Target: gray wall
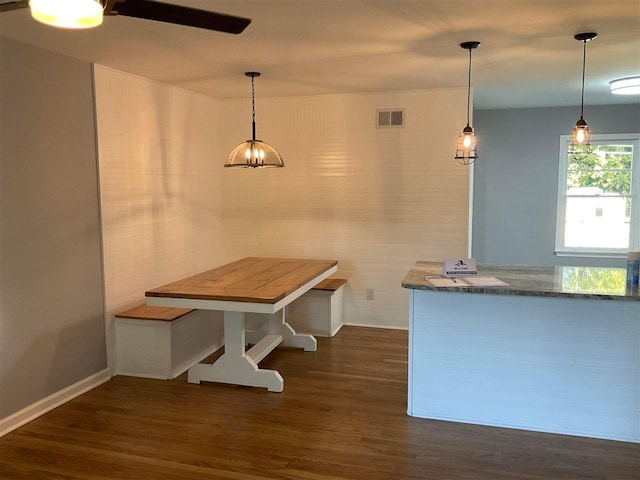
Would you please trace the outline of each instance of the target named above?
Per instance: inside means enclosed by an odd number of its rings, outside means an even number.
[[[480,262],[509,264],[623,266],[627,261],[620,259],[558,257],[554,256],[556,215],[556,205],[560,135],[569,135],[579,116],[579,107],[494,110],[474,111],[474,126],[478,139],[479,159],[475,164],[473,236],[472,245],[473,256]],[[593,133],[636,133],[640,131],[640,105],[618,105],[614,106],[586,106],[584,115]]]
[[[106,368],[103,295],[97,179],[97,166],[91,65],[0,37],[0,418],[6,417],[45,397]]]

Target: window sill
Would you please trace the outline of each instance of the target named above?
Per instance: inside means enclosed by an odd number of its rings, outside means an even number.
[[[575,257],[598,258],[624,258],[626,259],[628,255],[627,251],[596,251],[584,250],[580,251],[564,250],[558,250],[553,253],[559,257]]]

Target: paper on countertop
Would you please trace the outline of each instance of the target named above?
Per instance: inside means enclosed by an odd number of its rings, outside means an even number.
[[[506,287],[510,284],[492,276],[479,276],[477,277],[465,277],[464,281],[476,287]]]
[[[438,288],[449,287],[467,288],[472,287],[507,287],[509,284],[495,277],[489,276],[470,277],[460,278],[437,276],[430,276],[428,275],[423,278],[433,285]]]
[[[457,279],[452,277],[436,276],[425,276],[425,279],[430,283],[436,287],[468,287],[470,284],[463,283],[461,279]]]

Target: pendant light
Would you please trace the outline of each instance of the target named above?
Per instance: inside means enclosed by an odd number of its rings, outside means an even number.
[[[74,29],[83,29],[96,27],[103,23],[103,6],[99,0],[30,0],[29,5],[32,17],[39,22],[56,27]]]
[[[256,139],[255,104],[255,87],[254,82],[255,78],[260,76],[260,72],[246,72],[245,75],[251,78],[252,106],[252,139],[246,141],[237,146],[229,155],[224,166],[225,167],[259,168],[270,167],[284,167],[284,162],[281,156],[272,146],[265,142]]]
[[[581,104],[581,115],[574,128],[572,134],[572,139],[570,147],[570,153],[574,155],[581,153],[586,153],[582,147],[588,147],[590,144],[590,130],[586,122],[583,117],[584,107],[584,92],[585,80],[586,58],[586,44],[597,37],[597,33],[590,32],[576,34],[574,38],[583,43],[582,83]]]
[[[469,165],[475,162],[478,158],[477,151],[477,141],[473,129],[470,125],[470,99],[471,77],[471,64],[472,50],[477,48],[481,43],[477,41],[470,41],[459,44],[461,48],[469,50],[468,84],[467,101],[467,122],[466,126],[460,134],[458,140],[455,158],[461,165]]]

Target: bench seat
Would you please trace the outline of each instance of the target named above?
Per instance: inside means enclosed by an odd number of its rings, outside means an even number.
[[[312,290],[334,291],[333,292],[338,290],[347,283],[347,279],[333,278],[327,278],[319,283],[315,286],[314,286]]]
[[[117,318],[127,318],[147,320],[168,321],[174,321],[194,311],[194,309],[154,306],[149,306],[145,304],[123,312],[119,313],[114,316]]]
[[[222,312],[154,306],[149,306],[145,304],[116,314],[114,319],[116,362],[115,374],[149,378],[172,379],[178,376],[216,351],[224,345]]]

